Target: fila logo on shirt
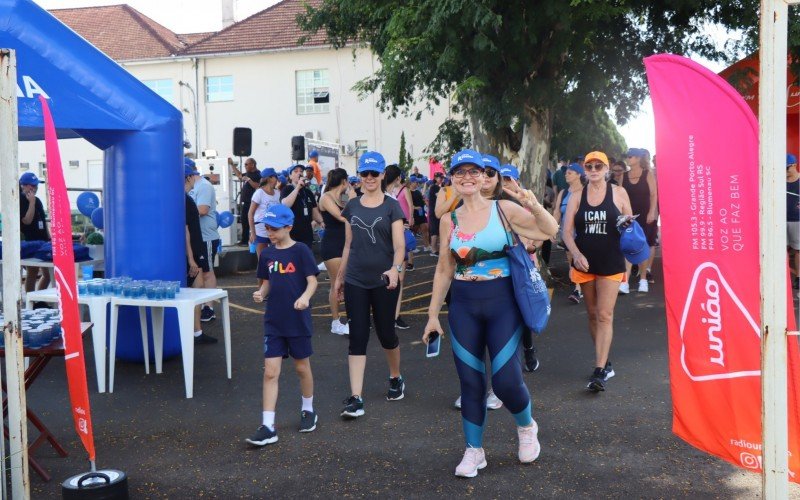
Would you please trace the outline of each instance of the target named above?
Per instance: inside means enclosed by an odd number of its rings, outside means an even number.
[[[271,273],[287,274],[296,272],[296,269],[293,263],[288,263],[284,268],[283,264],[277,261],[273,261],[268,264],[268,272]]]

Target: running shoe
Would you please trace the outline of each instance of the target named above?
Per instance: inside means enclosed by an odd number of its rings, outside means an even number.
[[[530,463],[536,460],[540,454],[541,448],[538,439],[538,426],[534,419],[532,421],[532,425],[527,427],[517,427],[519,440],[518,451],[518,457],[521,463]]]
[[[486,467],[487,465],[483,448],[476,448],[468,447],[461,461],[455,470],[455,476],[470,478],[477,476],[478,470]]]
[[[576,304],[578,304],[581,302],[582,296],[581,292],[577,289],[576,289],[569,295],[568,299],[572,302]]]
[[[606,374],[603,368],[596,367],[587,385],[588,390],[595,393],[600,392],[605,390],[605,384]]]
[[[649,284],[647,280],[646,279],[642,279],[639,281],[639,285],[638,292],[643,293],[648,293],[649,291]]]
[[[218,342],[218,339],[202,332],[199,336],[194,336],[194,344],[214,344]]]
[[[331,328],[331,333],[338,335],[349,335],[349,323],[343,323],[338,319],[332,321]]]
[[[605,374],[605,376],[604,381],[608,381],[611,378],[615,376],[615,372],[610,361],[607,361],[607,362],[604,368]]]
[[[619,294],[629,294],[630,290],[629,283],[625,282],[621,282],[619,288]]]
[[[359,396],[353,395],[343,401],[344,407],[341,413],[341,416],[346,418],[355,419],[365,414],[363,399]]]
[[[502,401],[494,394],[491,389],[487,394],[486,403],[487,409],[492,410],[500,409],[503,405]]]
[[[208,306],[203,306],[201,312],[201,316],[200,320],[203,322],[208,322],[213,320],[217,318],[216,317],[213,308],[212,308]]]
[[[404,381],[401,375],[400,377],[389,378],[389,387],[386,398],[388,401],[392,401],[399,400],[404,398]]]
[[[539,367],[539,362],[536,356],[536,352],[537,352],[535,347],[531,347],[530,349],[524,349],[524,356],[525,360],[524,363],[524,367],[525,371],[530,372],[536,371]]]
[[[256,446],[262,446],[274,443],[278,441],[278,437],[276,431],[270,429],[264,425],[260,425],[252,437],[246,439],[246,442]]]
[[[405,270],[408,271],[413,271],[414,269],[414,265],[411,263],[407,263],[405,266]]]
[[[429,255],[433,257],[437,257],[438,259],[439,254],[436,252],[435,252],[432,250]]]
[[[401,329],[403,330],[408,329],[411,327],[399,316],[398,316],[395,321],[395,326],[397,329]]]
[[[420,249],[420,247],[418,247],[413,250],[412,249],[412,253],[420,253],[420,251],[424,250],[424,248]]]
[[[647,269],[646,272],[646,279],[650,284],[654,283],[654,279],[652,273],[650,269]]]
[[[311,432],[315,430],[318,419],[317,414],[312,411],[301,411],[301,416],[299,432],[304,433]]]

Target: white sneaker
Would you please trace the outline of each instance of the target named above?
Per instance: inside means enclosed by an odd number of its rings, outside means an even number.
[[[461,397],[460,395],[456,401],[455,400],[454,406],[455,408],[460,409],[461,407]]]
[[[621,282],[619,288],[619,294],[629,294],[630,292],[629,282]]]
[[[478,470],[486,467],[487,465],[483,448],[473,448],[469,447],[466,450],[462,460],[456,468],[455,473],[456,476],[471,478],[477,476]]]
[[[534,419],[531,426],[527,427],[518,427],[519,446],[518,451],[518,457],[521,463],[530,463],[536,460],[540,454],[541,448],[538,439],[538,426]]]
[[[649,292],[649,284],[647,280],[646,279],[642,279],[639,281],[639,285],[638,292],[643,293],[645,293]]]
[[[332,321],[331,328],[331,333],[338,335],[349,335],[349,324],[343,323],[338,319]]]
[[[487,395],[486,405],[488,410],[495,410],[501,408],[503,405],[502,401],[490,390]]]

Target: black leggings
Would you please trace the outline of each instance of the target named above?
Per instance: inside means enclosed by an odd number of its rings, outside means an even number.
[[[344,289],[345,304],[349,325],[349,355],[365,355],[369,338],[370,322],[370,311],[373,318],[377,335],[381,344],[384,349],[393,349],[399,347],[399,340],[395,331],[395,311],[400,289],[399,286],[392,290],[382,287],[367,289],[345,282]]]

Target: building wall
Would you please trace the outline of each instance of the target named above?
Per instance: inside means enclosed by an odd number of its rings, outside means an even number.
[[[232,149],[232,132],[234,127],[250,127],[253,132],[253,156],[258,160],[260,169],[269,166],[281,169],[291,165],[290,137],[311,132],[320,140],[340,144],[355,151],[356,141],[365,141],[368,149],[381,151],[389,163],[398,161],[401,132],[405,133],[407,147],[422,172],[427,172],[427,162],[423,150],[434,138],[441,123],[448,115],[448,102],[436,107],[433,114],[425,112],[420,120],[400,115],[394,119],[375,108],[377,97],[371,95],[362,101],[352,88],[359,80],[373,73],[379,64],[368,50],[303,49],[250,55],[200,57],[196,60],[185,58],[165,62],[159,61],[124,63],[123,67],[140,80],[170,79],[174,106],[183,111],[185,139],[192,143],[191,151],[198,153],[208,149],[217,150],[220,157],[230,156]],[[67,186],[71,188],[87,188],[101,185],[102,167],[102,152],[82,139],[60,140]],[[296,99],[296,70],[327,69],[329,74],[330,103],[328,112],[317,114],[298,114]],[[225,102],[206,102],[205,77],[233,76],[233,99]],[[44,142],[20,143],[19,162],[28,164],[31,171],[41,175],[39,163],[44,161]],[[355,169],[356,156],[342,154],[339,164],[352,173]],[[198,100],[197,106],[199,113],[195,116],[195,95]],[[78,194],[74,192],[69,195],[73,203]],[[78,162],[76,167],[69,167],[69,161]],[[39,196],[45,198],[43,189]]]

